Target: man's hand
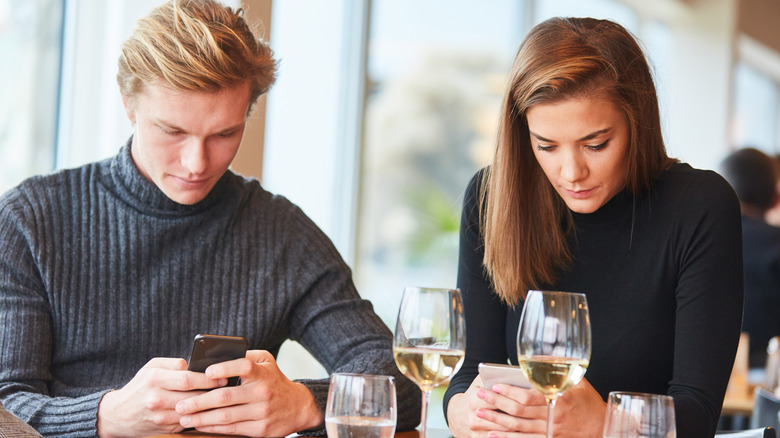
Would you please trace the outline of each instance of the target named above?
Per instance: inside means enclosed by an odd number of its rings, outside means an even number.
[[[187,365],[186,360],[173,358],[154,358],[147,363],[124,388],[106,393],[99,404],[97,426],[99,438],[134,437],[165,433],[175,433],[184,429],[179,423],[180,415],[175,412],[175,405],[181,401],[202,393],[194,390],[214,388],[226,385],[228,379],[211,379],[202,373],[186,371]]]
[[[197,396],[179,401],[175,406],[177,414],[181,415],[179,422],[182,427],[192,427],[204,432],[253,436],[257,437],[286,436],[295,432],[320,426],[324,420],[323,414],[317,405],[311,392],[302,384],[290,381],[279,369],[273,357],[267,350],[249,350],[245,358],[212,365],[206,369],[206,376],[212,379],[223,379],[235,376],[241,376],[241,386],[220,388]]]

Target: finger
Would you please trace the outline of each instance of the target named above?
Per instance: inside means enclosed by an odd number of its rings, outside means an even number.
[[[157,368],[148,370],[150,383],[153,385],[169,391],[188,391],[209,389],[221,387],[227,385],[227,379],[224,378],[212,379],[208,377],[204,373],[182,370],[173,370]]]
[[[187,363],[183,358],[179,358],[156,357],[147,362],[141,369],[160,368],[172,370],[185,370],[187,367]]]
[[[477,396],[491,406],[512,416],[517,417],[537,419],[545,419],[547,410],[546,404],[540,405],[536,404],[528,405],[519,400],[535,400],[534,396],[529,397],[526,393],[536,391],[519,388],[515,388],[514,397],[511,398],[506,395],[483,389],[478,391]],[[506,391],[506,388],[497,388],[500,386],[495,384],[494,389]],[[509,385],[499,385],[503,387]]]
[[[228,387],[216,389],[197,396],[184,399],[176,403],[175,409],[178,414],[183,415],[194,414],[212,409],[247,403],[250,401],[246,390],[239,386],[237,387]]]
[[[250,377],[250,376],[254,370],[254,362],[247,358],[242,358],[223,362],[211,365],[205,370],[205,375],[209,378],[213,379],[228,378],[237,376],[242,377]]]
[[[496,384],[490,389],[497,394],[499,394],[507,397],[525,405],[546,405],[546,398],[537,390],[530,388],[524,388],[506,384]]]
[[[488,435],[489,438],[546,438],[546,433],[535,433],[515,432],[495,431],[491,431]]]
[[[490,423],[498,426],[491,430],[498,432],[508,432],[539,433],[544,434],[546,431],[546,417],[541,419],[537,418],[526,418],[514,416],[501,411],[495,410],[484,409],[477,412],[477,416]]]
[[[253,416],[257,414],[257,406],[246,404],[236,405],[218,408],[181,416],[179,424],[185,427],[193,427],[200,430],[207,427],[233,425],[251,420]]]
[[[275,362],[273,355],[269,351],[265,350],[248,350],[246,357],[256,363]]]

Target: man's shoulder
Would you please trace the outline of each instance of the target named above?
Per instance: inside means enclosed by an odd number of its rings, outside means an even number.
[[[66,197],[68,193],[78,192],[88,185],[97,181],[102,171],[103,162],[95,162],[78,167],[53,171],[49,173],[32,176],[25,179],[16,186],[0,195],[0,205],[7,207],[22,203],[35,203],[42,202],[46,199],[56,199],[60,200]]]

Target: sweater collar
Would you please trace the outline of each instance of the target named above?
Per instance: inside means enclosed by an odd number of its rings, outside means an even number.
[[[572,216],[575,222],[583,224],[598,224],[611,223],[631,213],[633,208],[634,196],[628,189],[623,189],[595,212],[587,214],[572,212]]]
[[[226,172],[220,179],[205,198],[196,204],[190,205],[179,204],[169,198],[152,182],[148,180],[140,173],[131,156],[132,137],[128,142],[110,162],[110,171],[112,179],[120,195],[123,199],[141,212],[162,216],[186,216],[196,214],[208,209],[220,202],[230,193],[230,171]]]

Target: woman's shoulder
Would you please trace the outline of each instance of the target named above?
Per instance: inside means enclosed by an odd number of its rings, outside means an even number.
[[[709,206],[714,208],[739,209],[739,201],[734,191],[727,181],[715,171],[695,168],[686,163],[675,163],[661,175],[652,190],[656,199],[666,203],[679,204],[680,208],[701,208]]]

